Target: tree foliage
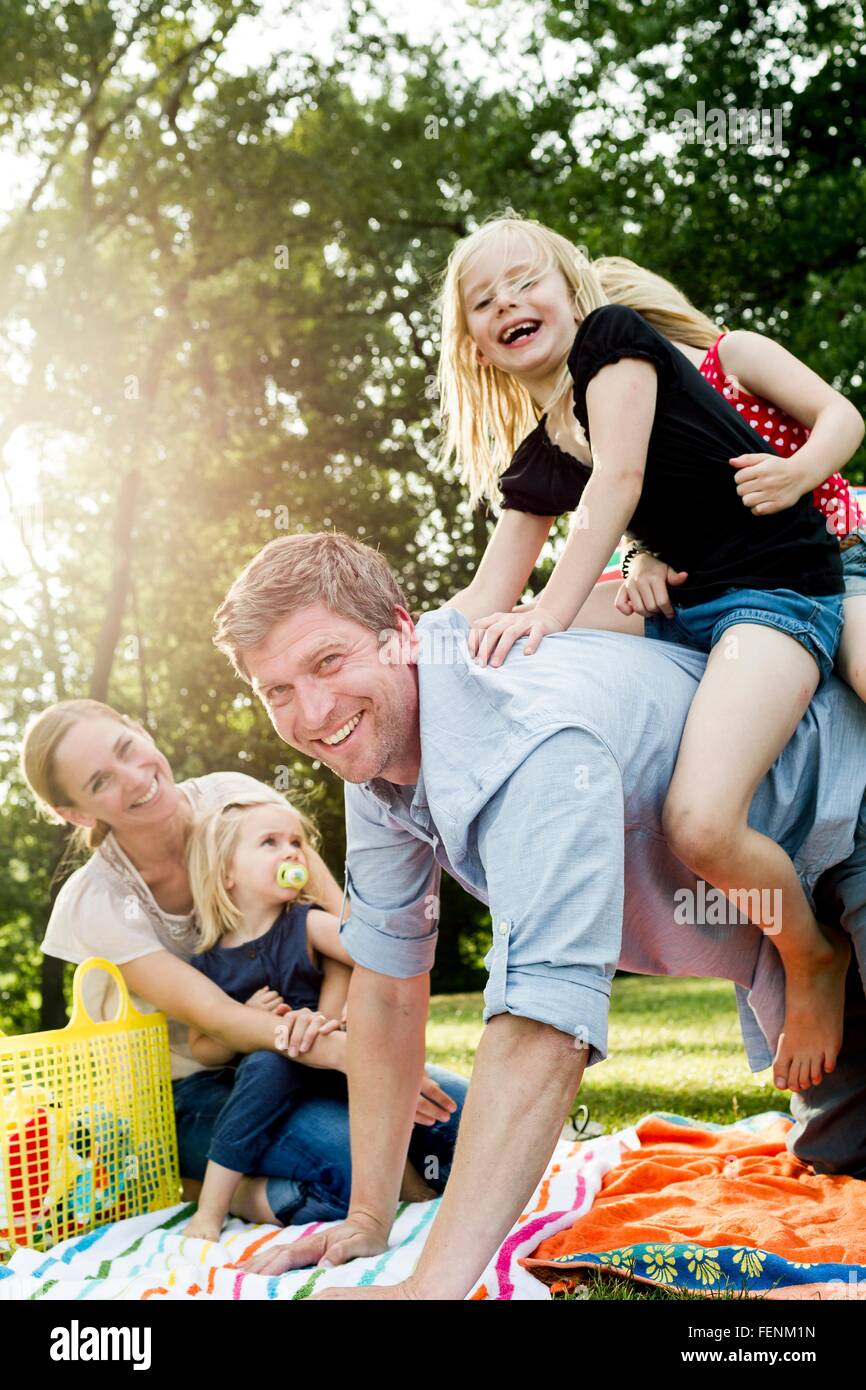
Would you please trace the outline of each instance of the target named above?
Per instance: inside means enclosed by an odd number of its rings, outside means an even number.
[[[259,546],[280,532],[338,527],[382,547],[416,611],[438,605],[469,580],[492,520],[465,507],[457,481],[436,467],[434,286],[455,238],[506,204],[549,222],[594,252],[628,254],[670,277],[718,318],[771,333],[859,402],[864,364],[863,109],[855,98],[865,36],[856,4],[778,6],[609,3],[563,7],[535,1],[533,35],[516,55],[506,42],[514,12],[510,0],[465,11],[487,52],[483,75],[460,71],[460,36],[413,45],[371,5],[350,2],[328,45],[321,41],[314,6],[284,0],[285,23],[307,23],[309,40],[238,56],[236,40],[261,18],[256,2],[6,0],[0,71],[1,148],[25,161],[25,187],[0,229],[0,447],[19,559],[0,580],[0,846],[0,1026],[36,1027],[42,971],[38,950],[60,847],[55,829],[35,821],[16,769],[16,747],[28,715],[58,697],[92,693],[143,719],[181,777],[237,765],[268,781],[288,772],[322,826],[326,855],[338,876],[342,853],[342,790],[329,773],[278,744],[265,718],[210,644],[210,617],[230,580]],[[676,113],[697,104],[784,110],[784,150],[687,144],[677,132]],[[452,885],[446,889],[435,987],[469,987],[480,982],[487,914]],[[23,467],[37,503],[16,502]]]

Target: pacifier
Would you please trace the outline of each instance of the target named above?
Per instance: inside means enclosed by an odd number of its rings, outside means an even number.
[[[277,885],[285,889],[293,889],[299,891],[304,888],[310,877],[307,869],[302,863],[291,861],[285,861],[277,868],[276,877]]]

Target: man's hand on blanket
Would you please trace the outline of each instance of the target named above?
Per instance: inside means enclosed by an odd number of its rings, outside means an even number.
[[[336,1019],[327,1019],[323,1013],[313,1012],[307,1008],[292,1011],[285,1005],[275,1011],[281,1016],[280,1021],[275,1030],[275,1044],[278,1051],[287,1053],[292,1058],[309,1051],[318,1036],[326,1036],[340,1029],[340,1021]]]
[[[356,1215],[329,1229],[317,1232],[288,1244],[270,1245],[236,1266],[248,1274],[275,1276],[289,1271],[314,1265],[332,1267],[356,1258],[373,1256],[386,1252],[390,1231],[372,1217]]]

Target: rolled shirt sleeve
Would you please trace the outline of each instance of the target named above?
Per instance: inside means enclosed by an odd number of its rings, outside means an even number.
[[[340,930],[344,945],[356,963],[381,974],[406,979],[431,971],[438,934],[440,871],[432,844],[399,825],[372,793],[352,784],[345,785],[345,806],[347,843],[346,880],[351,914]]]

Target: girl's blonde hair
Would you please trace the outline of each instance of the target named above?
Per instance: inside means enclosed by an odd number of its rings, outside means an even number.
[[[104,703],[90,699],[83,698],[60,701],[50,706],[30,721],[23,736],[20,759],[22,774],[36,801],[39,812],[55,824],[68,824],[55,808],[61,805],[75,806],[75,800],[61,782],[57,767],[57,750],[65,735],[83,719],[109,718],[150,737],[141,724]],[[69,839],[71,853],[95,850],[111,830],[108,824],[98,821],[93,828],[77,828]]]
[[[516,238],[522,238],[531,248],[530,263],[514,281],[517,286],[529,275],[534,277],[558,268],[567,282],[578,324],[594,309],[613,302],[633,308],[663,335],[697,347],[710,347],[724,330],[694,307],[674,285],[624,257],[589,258],[587,251],[539,222],[509,212],[493,218],[456,244],[448,260],[436,302],[441,318],[441,347],[438,380],[442,425],[441,462],[455,464],[473,506],[485,496],[498,503],[498,480],[522,440],[572,389],[571,377],[565,359],[548,400],[538,403],[515,377],[492,365],[480,366],[467,320],[461,285],[480,253],[495,240],[501,240],[503,266],[508,260]]]
[[[624,305],[633,309],[665,337],[699,348],[710,348],[727,329],[718,325],[694,306],[680,290],[668,280],[625,257],[603,256],[595,259],[592,263],[609,302]]]
[[[198,942],[195,949],[197,954],[212,948],[225,933],[236,930],[242,924],[242,915],[229,895],[225,881],[236,846],[243,815],[249,809],[278,802],[296,815],[300,823],[303,846],[310,878],[294,901],[321,903],[327,880],[327,870],[318,852],[318,832],[313,820],[275,791],[270,796],[253,793],[236,797],[230,802],[198,816],[194,820],[187,847],[187,861],[191,890],[198,920]]]

